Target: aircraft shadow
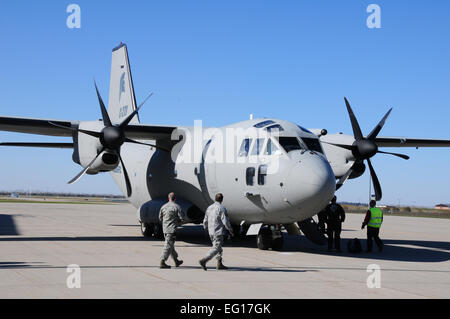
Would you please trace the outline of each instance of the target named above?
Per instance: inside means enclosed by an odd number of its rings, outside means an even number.
[[[17,269],[32,268],[36,267],[36,264],[43,264],[40,262],[34,262],[30,263],[26,262],[0,262],[0,269]]]
[[[0,214],[0,236],[13,236],[20,235],[14,221],[14,216],[12,215]]]
[[[367,253],[363,252],[356,254],[347,252],[347,242],[351,239],[345,238],[341,239],[341,243],[342,253],[330,252],[326,252],[327,246],[319,246],[312,243],[305,236],[290,235],[284,234],[284,246],[282,252],[302,253],[324,255],[333,255],[341,257],[371,259],[410,262],[441,262],[450,260],[450,242],[438,241],[402,240],[381,238],[384,244],[384,249],[382,253],[378,253],[376,243],[373,244],[373,253]],[[134,242],[141,241],[160,242],[162,247],[164,241],[160,239],[145,238],[139,235],[134,236],[95,236],[61,237],[0,237],[0,242],[67,241],[125,241]],[[201,225],[197,226],[186,226],[179,229],[177,235],[177,247],[183,247],[183,242],[202,247],[209,247],[211,243]],[[256,248],[256,241],[255,236],[247,236],[239,238],[235,238],[225,241],[224,246],[229,247]],[[17,231],[11,226],[12,221],[11,217],[2,219],[11,225],[6,227],[2,224],[0,228],[4,230],[3,234],[8,233],[12,235],[18,235]],[[360,239],[364,251],[366,247],[366,239]],[[193,247],[184,245],[184,247]]]
[[[311,254],[334,255],[342,257],[372,259],[411,262],[440,262],[450,260],[450,242],[438,241],[400,240],[388,239],[382,239],[384,245],[383,252],[378,254],[377,244],[373,243],[373,253],[368,253],[364,252],[366,245],[366,239],[360,239],[363,250],[360,254],[349,253],[347,250],[347,242],[353,238],[345,238],[341,239],[341,245],[342,253],[327,252],[327,245],[323,246],[315,245],[304,236],[290,235],[284,234],[284,246],[281,252],[298,252]],[[177,236],[177,240],[204,246],[210,245],[210,241],[207,237],[202,226],[187,227],[181,228]],[[224,246],[233,247],[256,248],[256,236],[247,236],[239,238],[234,238],[230,241],[225,241]],[[416,246],[414,247],[405,247],[407,246]]]
[[[332,252],[327,252],[327,245],[323,246],[318,246],[313,244],[303,236],[294,236],[288,235],[284,237],[284,247],[283,251],[292,252],[299,252],[315,254],[330,255],[334,255],[343,257],[384,260],[408,262],[441,262],[450,260],[450,242],[436,241],[403,240],[389,239],[385,239],[381,238],[384,245],[383,252],[379,253],[375,241],[373,244],[373,249],[371,253],[365,253],[367,239],[360,239],[363,251],[360,253],[351,253],[347,251],[347,242],[353,238],[345,238],[341,239],[341,245],[342,253]],[[408,246],[416,246],[414,247],[406,247]]]

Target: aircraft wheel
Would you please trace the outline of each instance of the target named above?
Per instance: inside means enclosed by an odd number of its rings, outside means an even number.
[[[249,227],[245,225],[241,227],[240,225],[232,225],[233,230],[235,239],[241,239],[245,237]]]
[[[239,238],[241,237],[241,233],[240,226],[238,225],[232,224],[232,227],[235,238]]]
[[[153,236],[157,239],[164,239],[164,236],[162,226],[161,224],[154,224],[153,232]]]
[[[152,237],[154,228],[154,226],[153,224],[149,224],[147,223],[141,222],[141,232],[144,237]]]
[[[284,240],[282,235],[281,237],[280,237],[273,239],[272,244],[272,249],[277,251],[281,251],[283,248]]]
[[[261,229],[257,237],[257,245],[259,249],[263,250],[267,250],[271,247],[272,237],[272,233],[270,229],[264,228],[262,229]]]

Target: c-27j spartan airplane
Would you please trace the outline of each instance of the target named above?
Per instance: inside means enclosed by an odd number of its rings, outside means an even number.
[[[201,138],[199,145],[193,145],[195,141],[185,137],[199,134],[196,127],[159,126],[140,124],[138,112],[140,108],[136,103],[126,44],[121,44],[112,51],[109,104],[107,110],[95,84],[103,120],[93,121],[69,121],[8,117],[0,117],[0,130],[72,138],[74,143],[0,143],[4,146],[63,148],[73,149],[73,161],[83,167],[82,171],[68,183],[73,183],[86,173],[109,172],[123,193],[137,209],[137,214],[143,236],[163,237],[158,215],[160,207],[165,203],[169,192],[175,192],[185,217],[184,223],[201,223],[206,209],[213,201],[216,193],[223,192],[229,216],[236,233],[257,235],[257,246],[261,249],[282,249],[283,244],[282,227],[289,233],[299,234],[299,228],[312,241],[319,244],[324,243],[324,237],[318,230],[312,218],[327,205],[336,192],[347,180],[361,176],[368,165],[372,179],[376,199],[380,200],[382,196],[380,184],[370,160],[377,153],[389,154],[405,159],[410,159],[405,155],[381,151],[378,147],[450,147],[450,140],[414,139],[400,137],[377,137],[391,111],[387,113],[368,136],[363,135],[349,102],[345,99],[354,135],[329,134],[323,129],[306,129],[292,122],[271,118],[253,119],[214,129],[208,138]],[[225,143],[227,147],[226,160],[217,160],[218,149],[223,148],[223,137],[232,130],[256,133],[256,136],[243,134],[240,138],[232,137],[237,146],[229,148],[230,140]],[[178,160],[193,149],[197,160]],[[200,135],[206,131],[211,129],[201,128]]]

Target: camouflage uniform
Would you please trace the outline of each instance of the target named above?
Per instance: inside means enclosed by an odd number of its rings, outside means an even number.
[[[176,237],[176,232],[177,228],[182,222],[183,218],[181,209],[179,205],[173,202],[169,202],[162,206],[159,214],[159,218],[162,223],[165,240],[165,245],[161,256],[161,260],[165,262],[170,255],[176,262],[178,255],[174,248]]]
[[[207,208],[205,215],[203,223],[204,228],[207,229],[213,245],[211,249],[203,259],[206,262],[210,260],[216,256],[216,259],[221,262],[222,260],[222,254],[223,250],[222,247],[224,239],[224,234],[227,229],[232,235],[233,233],[232,229],[227,212],[225,207],[218,202],[216,202]]]

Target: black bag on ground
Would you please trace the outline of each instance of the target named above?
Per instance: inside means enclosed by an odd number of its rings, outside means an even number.
[[[348,241],[347,246],[349,252],[352,253],[360,253],[362,250],[361,244],[359,239],[358,238],[354,238],[354,239]]]

